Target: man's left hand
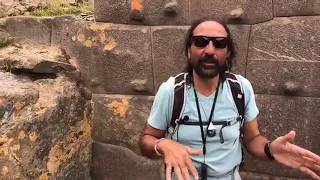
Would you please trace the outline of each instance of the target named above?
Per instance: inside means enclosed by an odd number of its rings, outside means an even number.
[[[318,176],[315,172],[316,171],[320,171],[320,157],[317,155],[309,151],[291,143],[294,138],[296,133],[292,130],[291,132],[274,140],[270,145],[270,151],[271,153],[274,157],[276,161],[289,167],[293,168],[298,169],[304,173],[317,180],[320,180],[319,174]]]

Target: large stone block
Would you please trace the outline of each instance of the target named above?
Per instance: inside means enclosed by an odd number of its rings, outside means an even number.
[[[261,174],[246,172],[240,172],[240,173],[242,180],[306,180],[308,179],[296,178],[291,178],[285,177],[273,176],[265,174]]]
[[[269,22],[253,26],[251,32],[248,57],[247,77],[252,83],[256,93],[278,94],[281,95],[289,93],[304,96],[311,96],[320,97],[320,75],[319,71],[320,63],[320,51],[319,46],[320,32],[317,30],[319,26],[320,16],[313,17],[304,17],[282,18],[277,18]]]
[[[180,26],[176,27],[170,26],[161,26],[157,27],[151,27],[152,35],[152,40],[153,46],[152,51],[154,63],[155,79],[155,83],[156,89],[160,86],[162,82],[166,81],[169,77],[177,74],[184,70],[187,62],[187,58],[184,54],[184,43],[189,26]],[[237,56],[235,60],[235,64],[233,68],[233,72],[245,75],[246,62],[247,56],[247,47],[249,36],[250,26],[246,25],[228,25],[229,29],[230,27],[231,34],[236,45]]]
[[[267,139],[273,140],[280,136],[287,134],[292,130],[296,131],[296,137],[293,143],[309,150],[319,155],[320,155],[320,142],[318,138],[320,134],[318,125],[320,122],[320,114],[319,110],[320,106],[320,98],[298,97],[292,97],[269,95],[257,95],[257,104],[260,110],[259,121],[259,126],[262,134],[269,138]],[[274,162],[268,162],[259,160],[248,155],[246,158],[246,164],[244,170],[252,172],[267,174],[278,176],[301,178],[307,178],[304,174],[299,171],[288,168]]]
[[[92,180],[123,180],[160,180],[161,175],[162,161],[160,160],[151,160],[137,155],[128,149],[123,147],[109,144],[104,144],[95,142],[93,143],[92,152],[93,150],[92,163],[91,176]]]
[[[129,1],[107,0],[95,0],[95,17],[97,21],[104,22],[108,22],[124,24],[132,24],[155,25],[182,25],[187,24],[188,20],[188,0],[179,0],[149,1],[133,0]]]
[[[129,148],[136,153],[140,155],[140,150],[138,145],[139,139],[142,133],[149,115],[150,110],[153,102],[153,97],[143,96],[132,96],[110,95],[96,95],[94,94],[92,99],[93,103],[93,140],[100,142],[117,145]]]
[[[69,56],[73,58],[83,75],[84,83],[93,93],[138,94],[152,94],[154,90],[151,51],[150,28],[145,26],[123,25],[104,23],[94,23],[79,21],[72,17],[62,17],[53,19],[53,44],[59,46],[64,49]]]
[[[199,18],[204,17],[211,17],[220,20],[236,23],[254,24],[264,22],[272,19],[273,17],[272,0],[249,0],[231,1],[209,0],[205,1],[201,0],[190,0],[190,20],[192,21]]]
[[[11,17],[6,19],[6,23],[5,24],[7,33],[19,40],[30,44],[41,44],[50,45],[51,43],[52,20],[51,18],[47,18],[25,17]]]
[[[318,0],[306,0],[302,1],[292,0],[273,0],[274,15],[275,17],[284,16],[297,16],[316,15],[320,15],[320,1]]]
[[[27,76],[22,75],[18,76],[10,73],[0,73],[0,168],[0,179],[60,179],[66,179],[75,180],[80,178],[76,174],[81,174],[84,180],[89,179],[89,169],[91,158],[91,124],[88,116],[84,116],[85,109],[84,104],[85,100],[81,95],[75,82],[71,82],[68,78],[60,76],[54,79],[32,79]]]

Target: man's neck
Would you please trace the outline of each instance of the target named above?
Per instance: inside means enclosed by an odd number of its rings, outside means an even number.
[[[205,96],[209,96],[216,91],[219,81],[219,75],[213,78],[207,79],[200,78],[197,74],[198,73],[193,72],[193,75],[194,85],[197,92]]]

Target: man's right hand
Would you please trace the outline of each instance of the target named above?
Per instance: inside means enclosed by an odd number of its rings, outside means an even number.
[[[172,173],[172,169],[173,167],[175,173],[178,178],[178,180],[190,180],[189,172],[188,169],[189,169],[192,175],[195,179],[199,179],[199,177],[196,169],[191,159],[190,160],[190,155],[200,155],[201,151],[199,150],[191,149],[190,147],[186,146],[183,145],[169,139],[165,139],[165,140],[160,141],[157,146],[157,150],[159,151],[163,154],[165,163],[166,165],[166,178],[167,180],[171,180]]]

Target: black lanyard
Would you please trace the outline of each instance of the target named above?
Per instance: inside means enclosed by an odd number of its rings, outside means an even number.
[[[199,118],[201,134],[203,145],[203,153],[205,156],[206,152],[206,136],[204,134],[203,128],[203,124],[201,116],[200,108],[199,107],[199,103],[197,95],[195,88],[195,85],[194,87],[194,91],[195,97],[197,108]],[[215,108],[216,103],[219,90],[220,81],[219,80],[217,88],[213,102],[211,111],[208,121],[209,121],[208,123],[207,130],[208,132],[208,127],[209,127],[212,120],[213,113]]]

